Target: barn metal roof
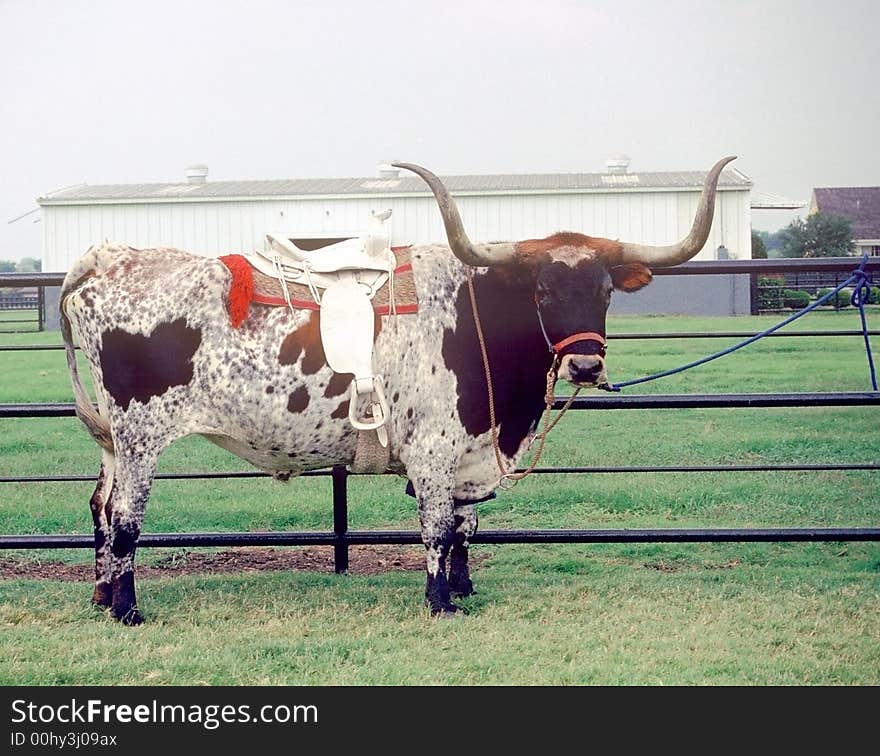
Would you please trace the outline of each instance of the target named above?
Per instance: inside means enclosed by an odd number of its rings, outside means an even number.
[[[421,178],[401,172],[400,178],[327,178],[235,181],[209,181],[205,183],[176,183],[81,185],[69,188],[37,200],[40,205],[60,205],[73,203],[151,201],[218,201],[235,199],[415,195],[429,194]],[[562,193],[657,190],[679,191],[700,188],[704,182],[706,171],[677,171],[615,174],[589,173],[469,175],[442,177],[445,185],[453,194]],[[752,180],[736,169],[722,171],[719,183],[719,189],[749,189],[752,185]]]
[[[797,200],[775,194],[753,190],[751,194],[750,206],[752,209],[787,210],[795,210],[806,206],[807,202],[802,200]]]

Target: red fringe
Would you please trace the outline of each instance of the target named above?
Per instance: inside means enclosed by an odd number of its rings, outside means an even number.
[[[237,329],[247,317],[250,305],[254,297],[254,282],[252,268],[246,259],[242,255],[233,254],[219,257],[220,261],[228,268],[232,275],[232,280],[228,295],[228,304],[227,308],[230,316],[232,326]]]

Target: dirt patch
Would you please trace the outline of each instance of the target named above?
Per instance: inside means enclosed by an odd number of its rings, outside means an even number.
[[[302,548],[281,549],[271,548],[240,548],[216,552],[190,551],[178,551],[170,554],[154,564],[137,566],[137,574],[139,579],[175,575],[208,574],[297,570],[330,573],[334,572],[333,549],[330,545]],[[425,567],[424,548],[416,546],[351,546],[349,552],[349,574],[373,575],[394,571],[423,571]],[[69,581],[92,581],[94,577],[93,566],[83,564],[71,564],[58,561],[42,561],[5,556],[0,558],[0,579],[47,579]]]

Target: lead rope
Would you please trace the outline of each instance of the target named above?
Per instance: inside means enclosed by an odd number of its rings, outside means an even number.
[[[529,446],[537,439],[539,444],[531,463],[522,473],[507,473],[500,449],[495,411],[494,392],[489,361],[481,323],[478,311],[471,267],[465,266],[467,280],[472,310],[486,378],[491,432],[495,457],[501,476],[498,484],[505,488],[510,488],[533,472],[537,466],[543,453],[547,436],[567,411],[580,391],[578,387],[550,423],[550,413],[555,400],[555,389],[559,357],[556,353],[546,377],[545,410],[543,414],[543,430],[533,438]]]
[[[858,268],[854,270],[849,278],[812,303],[773,326],[762,331],[734,345],[679,367],[651,374],[642,378],[634,379],[615,384],[607,384],[597,387],[603,390],[614,392],[619,392],[621,388],[636,385],[677,374],[725,356],[743,348],[775,332],[797,319],[807,314],[833,298],[841,291],[852,283],[856,283],[850,302],[859,308],[864,340],[873,390],[877,392],[878,388],[864,309],[870,289],[870,275],[864,270],[869,258],[865,253]]]

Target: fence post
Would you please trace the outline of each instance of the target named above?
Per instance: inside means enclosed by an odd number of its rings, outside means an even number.
[[[45,304],[45,286],[38,286],[38,331],[41,332],[44,330]]]
[[[758,281],[758,274],[752,273],[750,276],[750,315],[760,315],[760,295]]]
[[[333,505],[333,516],[335,541],[334,546],[334,566],[336,574],[343,574],[347,572],[349,564],[348,542],[346,537],[348,528],[347,513],[347,482],[348,472],[344,466],[333,466],[332,471]]]

